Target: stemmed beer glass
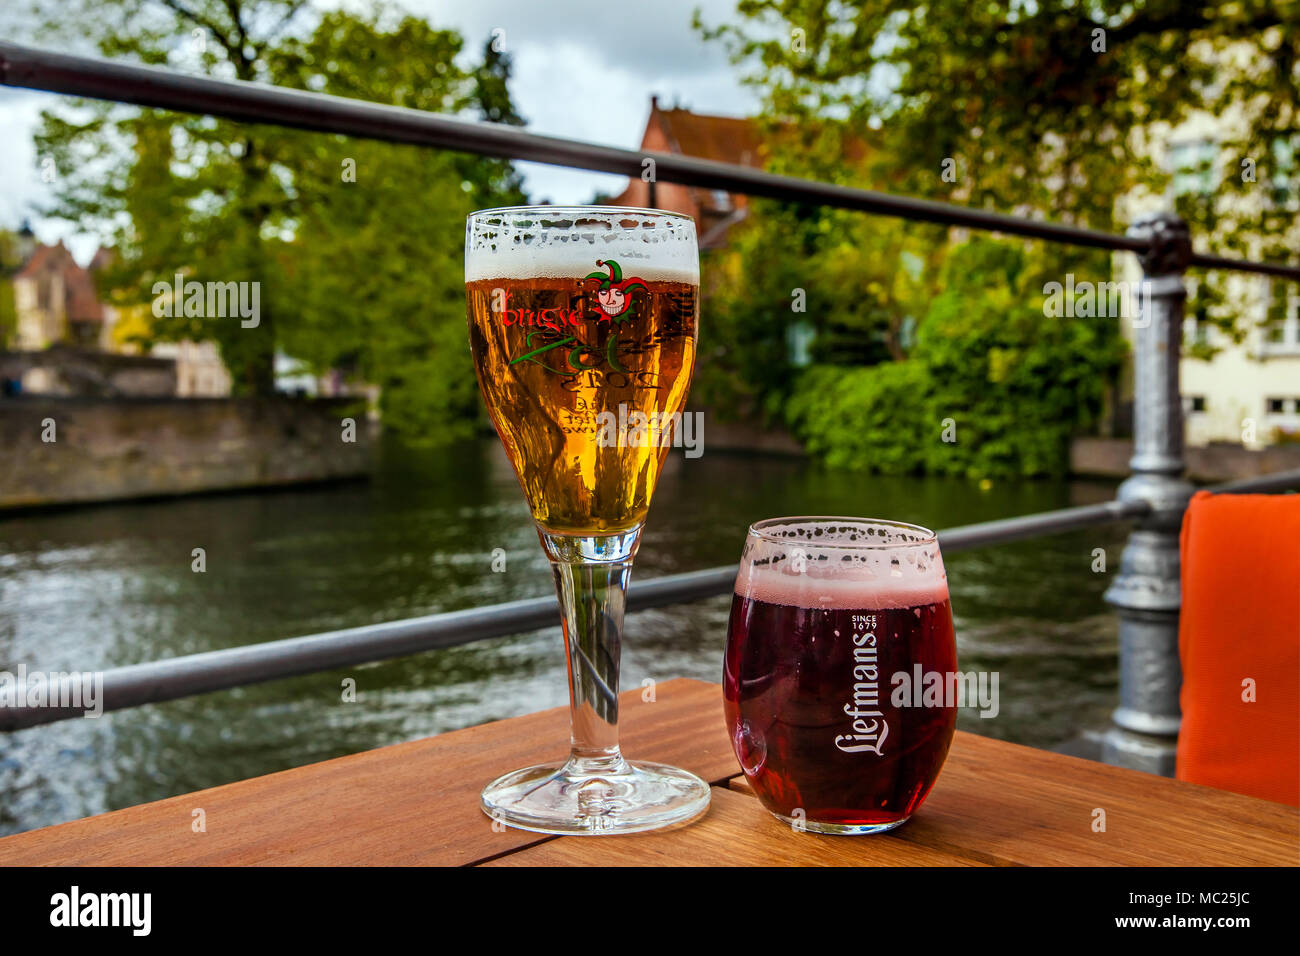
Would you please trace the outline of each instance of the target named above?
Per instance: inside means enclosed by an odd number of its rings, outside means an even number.
[[[566,762],[519,769],[492,782],[481,792],[484,812],[514,827],[547,833],[590,834],[654,829],[691,819],[709,806],[707,783],[681,769],[624,759],[618,745],[618,686],[626,585],[650,501],[689,387],[697,340],[699,264],[694,220],[687,216],[633,208],[536,206],[484,210],[468,216],[465,259],[469,337],[482,397],[520,482],[554,573],[566,644],[571,702],[571,755]]]

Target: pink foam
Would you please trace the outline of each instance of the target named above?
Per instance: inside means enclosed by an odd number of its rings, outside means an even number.
[[[949,598],[946,574],[941,565],[928,567],[925,573],[900,574],[823,576],[811,573],[793,573],[750,565],[741,569],[734,591],[741,596],[781,605],[843,610],[874,609],[903,609],[939,603]]]

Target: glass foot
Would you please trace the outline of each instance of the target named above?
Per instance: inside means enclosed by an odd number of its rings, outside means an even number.
[[[791,825],[793,829],[823,834],[842,835],[861,835],[886,832],[901,826],[910,819],[909,815],[895,821],[870,824],[841,824],[810,821],[773,812],[773,816]]]
[[[616,765],[594,773],[571,762],[535,766],[506,774],[487,786],[482,792],[481,807],[488,816],[511,827],[548,834],[583,835],[642,832],[684,823],[707,811],[710,795],[708,784],[689,772],[658,763],[619,761]]]

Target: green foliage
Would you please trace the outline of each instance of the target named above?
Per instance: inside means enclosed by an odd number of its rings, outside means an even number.
[[[933,300],[922,323],[915,350],[904,362],[849,370],[821,367],[804,374],[789,405],[787,421],[812,453],[834,466],[896,474],[922,472],[977,477],[1060,475],[1067,470],[1070,438],[1093,425],[1102,408],[1106,384],[1114,375],[1124,354],[1116,319],[1048,319],[1034,299],[1033,272],[1021,247],[980,238],[955,249],[943,273],[944,291]]]
[[[228,319],[160,318],[151,328],[154,340],[209,339],[217,342],[240,392],[271,389],[272,356],[279,350],[303,361],[316,373],[342,368],[359,381],[380,385],[386,428],[424,439],[462,434],[482,420],[466,341],[462,255],[465,215],[476,208],[524,202],[518,175],[508,162],[337,136],[100,104],[86,104],[77,113],[47,112],[36,145],[59,169],[56,213],[100,232],[119,254],[103,285],[121,306],[150,301],[152,285],[181,271],[200,281],[260,281],[261,325],[247,329]],[[430,111],[522,123],[509,98],[510,60],[487,46],[481,64],[461,68],[462,37],[381,5],[320,13],[296,0],[78,0],[85,17],[59,12],[53,26],[87,30],[107,55]]]
[[[0,350],[6,349],[16,331],[16,310],[12,278],[12,274],[21,264],[19,257],[18,237],[10,232],[0,229]]]
[[[13,284],[10,278],[0,276],[0,351],[8,347],[17,330],[17,323]]]
[[[1032,210],[1050,219],[1119,232],[1127,225],[1117,200],[1137,190],[1162,195],[1172,178],[1157,162],[1170,130],[1197,113],[1234,119],[1218,125],[1204,192],[1178,195],[1177,204],[1202,249],[1294,262],[1297,254],[1296,201],[1300,183],[1300,4],[1273,0],[1090,0],[992,0],[978,4],[908,0],[739,0],[736,17],[716,26],[696,22],[705,36],[724,42],[764,101],[764,115],[771,126],[798,129],[795,174],[814,175],[838,168],[837,183],[854,170],[842,147],[857,138],[880,148],[856,169],[859,185],[1001,211]],[[1200,295],[1206,319],[1228,330],[1242,311],[1224,298],[1219,277],[1211,276]],[[954,177],[942,177],[945,160],[953,160]]]
[[[923,448],[928,428],[923,406],[932,384],[925,367],[914,360],[868,367],[851,368],[815,365],[802,375],[786,409],[788,424],[804,442],[808,452],[832,467],[889,474],[909,474],[925,470]]]
[[[1125,195],[1165,193],[1172,177],[1157,164],[1169,130],[1199,112],[1241,120],[1221,127],[1202,193],[1177,196],[1200,248],[1291,261],[1296,256],[1297,129],[1300,112],[1300,6],[1259,0],[1180,3],[1175,0],[995,1],[978,5],[897,0],[739,0],[736,17],[719,25],[696,24],[707,38],[722,40],[762,98],[771,170],[1122,232]],[[843,467],[981,475],[1050,474],[1064,470],[1069,436],[1095,422],[1121,354],[1116,319],[1047,319],[1041,307],[1041,286],[1073,272],[1083,280],[1105,281],[1114,275],[1108,255],[1056,246],[972,243],[953,253],[942,230],[827,210],[770,214],[768,204],[755,204],[743,238],[715,264],[725,276],[707,291],[704,331],[715,335],[700,372],[705,401],[736,399],[759,413],[781,408],[815,454]],[[806,288],[818,368],[799,373],[783,351],[792,284]],[[1243,311],[1213,274],[1200,284],[1191,307],[1200,320],[1230,329]],[[954,424],[957,442],[940,442],[944,420]],[[1254,177],[1241,174],[1245,158],[1254,164]]]
[[[898,169],[905,192],[937,195],[965,190],[971,205],[1010,209],[1024,203],[1100,227],[1113,223],[1113,199],[1141,180],[1163,183],[1146,143],[1126,135],[1136,127],[1161,122],[1176,124],[1200,107],[1218,114],[1245,105],[1245,125],[1232,145],[1234,157],[1254,157],[1262,165],[1272,157],[1276,138],[1293,136],[1300,99],[1300,7],[1274,0],[1211,0],[1193,5],[1174,0],[1037,0],[992,0],[980,4],[923,2],[919,0],[739,0],[736,21],[703,31],[726,42],[776,117],[839,116],[860,132],[872,121],[903,129],[902,141],[913,144],[911,163]],[[959,160],[956,183],[941,182],[938,171],[945,156]],[[1234,167],[1224,183],[1227,188],[1243,185]]]
[[[693,394],[706,404],[737,416],[779,417],[797,374],[791,363],[789,337],[796,326],[811,329],[813,362],[846,366],[870,364],[904,357],[906,330],[918,320],[931,293],[943,236],[933,228],[846,212],[755,200],[749,221],[733,232],[730,247],[712,254],[705,262],[705,296],[701,355]]]
[[[459,154],[337,137],[291,134],[289,141],[298,193],[295,239],[281,248],[282,280],[276,286],[297,318],[282,339],[285,350],[316,368],[350,367],[360,379],[380,385],[385,426],[418,441],[442,441],[472,432],[481,423],[481,408],[467,342],[463,272],[465,215],[477,208],[525,201],[511,165]],[[453,74],[449,67],[461,48],[458,36],[409,17],[382,33],[342,13],[327,14],[312,38],[283,51],[284,71],[296,85],[361,99],[393,99],[400,105],[433,110],[446,109],[454,92],[456,107],[517,121],[504,89],[510,62],[488,48],[489,63],[474,76]],[[336,56],[337,49],[367,49],[364,61],[349,63]]]

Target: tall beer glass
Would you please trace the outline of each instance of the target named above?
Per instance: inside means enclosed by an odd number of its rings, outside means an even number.
[[[567,762],[530,767],[503,776],[484,788],[481,807],[492,817],[514,827],[548,833],[585,834],[647,830],[685,821],[708,808],[709,786],[690,773],[664,765],[627,761],[620,752],[617,735],[619,668],[626,588],[639,537],[671,438],[672,424],[685,403],[696,352],[699,272],[695,225],[690,217],[644,209],[540,206],[485,210],[468,217],[465,256],[469,337],[482,396],[524,492],[555,578],[566,644],[571,704],[571,753]]]

